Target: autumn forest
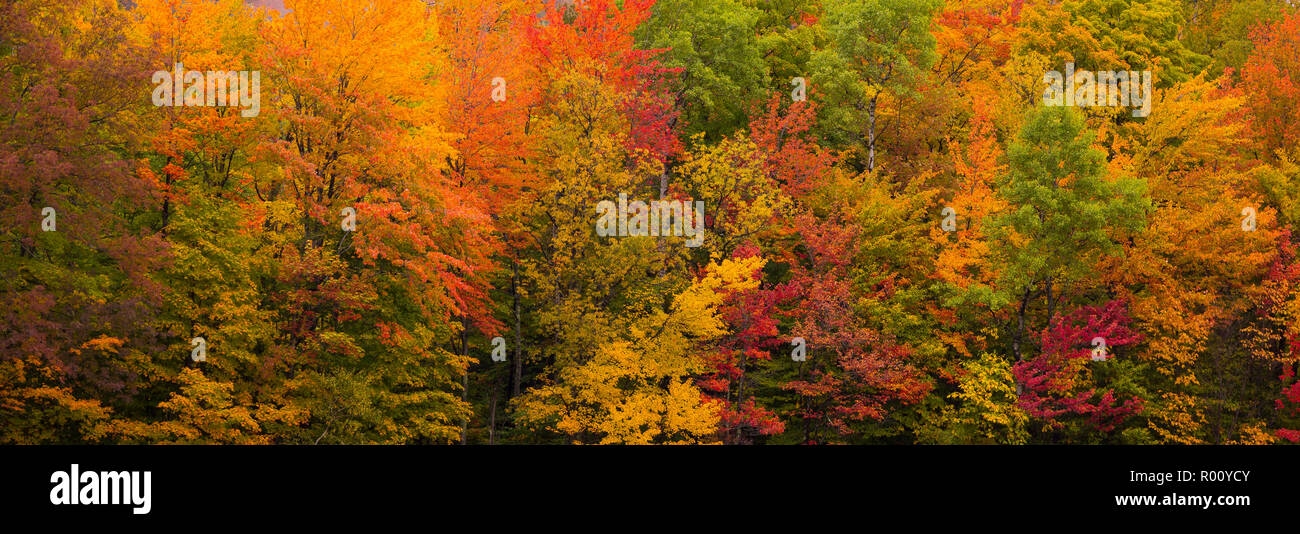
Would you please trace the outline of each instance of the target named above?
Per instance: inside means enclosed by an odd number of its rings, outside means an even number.
[[[10,0],[0,6],[0,444],[1284,444],[1300,442],[1300,8],[1284,0],[291,0]]]

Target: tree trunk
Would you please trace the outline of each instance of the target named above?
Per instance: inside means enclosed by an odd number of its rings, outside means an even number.
[[[521,391],[522,359],[521,316],[518,287],[519,277],[518,259],[512,262],[513,272],[511,282],[511,293],[513,301],[513,309],[515,322],[514,329],[514,347],[515,351],[511,384],[511,398],[519,397]]]
[[[492,390],[492,394],[490,404],[489,438],[489,445],[495,445],[495,421],[499,382],[494,381]]]
[[[1021,300],[1017,315],[1017,330],[1013,342],[1013,350],[1017,362],[1023,361],[1023,356],[1021,348],[1021,343],[1024,331],[1027,306],[1031,296],[1031,292],[1027,287]],[[1016,394],[1020,396],[1023,392],[1023,386],[1018,379],[1016,382]]]
[[[875,160],[876,128],[876,111],[878,95],[872,97],[868,109],[869,118],[868,127],[868,161],[867,168],[868,172],[874,171]]]
[[[1047,326],[1050,327],[1054,317],[1055,299],[1053,295],[1053,288],[1052,277],[1048,275],[1046,282],[1047,315]]]
[[[461,319],[462,326],[461,337],[461,353],[462,357],[468,357],[467,319],[463,317]],[[467,414],[463,422],[460,434],[460,444],[465,445],[467,442],[467,432],[469,420],[473,413],[471,408],[471,412]],[[468,403],[468,380],[469,370],[467,366],[462,379],[462,401]]]

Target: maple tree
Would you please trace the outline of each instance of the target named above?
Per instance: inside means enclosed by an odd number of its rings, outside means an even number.
[[[0,386],[4,426],[0,440],[9,443],[99,442],[110,438],[107,425],[116,408],[126,406],[148,377],[140,375],[128,362],[163,350],[159,334],[147,325],[161,286],[148,275],[166,258],[168,244],[141,217],[156,200],[149,183],[133,174],[128,154],[141,149],[139,139],[119,134],[134,127],[139,95],[135,82],[144,78],[146,66],[137,47],[125,35],[131,21],[109,1],[62,5],[42,2],[9,2],[0,8],[0,90],[5,119],[0,127],[0,192],[4,225],[0,263],[5,274],[0,297],[4,310],[0,319]]]
[[[1271,25],[1259,25],[1250,36],[1255,46],[1241,71],[1242,87],[1247,95],[1246,106],[1249,112],[1250,131],[1255,137],[1261,158],[1274,161],[1282,154],[1290,153],[1300,139],[1296,137],[1296,125],[1300,118],[1300,107],[1295,104],[1300,88],[1300,80],[1296,73],[1296,53],[1300,48],[1300,16],[1292,14]]]
[[[287,1],[280,11],[235,0],[16,0],[0,5],[0,358],[0,443],[383,443],[784,444],[807,443],[1300,443],[1300,289],[1295,237],[1300,230],[1300,107],[1296,107],[1300,12],[1283,2],[1139,0],[867,0]],[[1134,116],[1121,106],[1045,106],[1043,75],[1068,63],[1081,70],[1154,71],[1150,115]],[[604,232],[600,209],[623,199],[633,212],[660,202],[685,203],[691,223],[659,236]],[[206,104],[187,77],[258,74],[256,109]],[[152,102],[156,75],[184,67],[179,105]]]

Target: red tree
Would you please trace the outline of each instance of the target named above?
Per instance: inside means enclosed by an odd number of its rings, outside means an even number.
[[[1125,419],[1141,410],[1144,401],[1135,398],[1119,402],[1111,390],[1100,392],[1089,386],[1081,371],[1093,357],[1093,339],[1102,338],[1107,348],[1127,345],[1140,341],[1141,335],[1130,329],[1126,301],[1114,300],[1102,306],[1084,306],[1067,315],[1058,317],[1051,326],[1040,334],[1041,352],[1038,356],[1016,364],[1012,372],[1022,388],[1018,403],[1027,413],[1046,422],[1052,428],[1062,428],[1061,416],[1075,414],[1086,416],[1091,426],[1103,432],[1110,432]]]

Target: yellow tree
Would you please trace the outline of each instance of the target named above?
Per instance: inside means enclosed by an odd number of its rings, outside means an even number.
[[[1213,85],[1198,78],[1156,93],[1152,109],[1160,109],[1117,141],[1111,166],[1132,172],[1147,179],[1152,202],[1157,208],[1146,231],[1127,247],[1125,258],[1107,261],[1098,267],[1115,289],[1132,295],[1132,315],[1148,340],[1139,347],[1138,358],[1153,365],[1159,398],[1150,400],[1147,411],[1150,427],[1161,442],[1198,443],[1205,440],[1206,410],[1197,396],[1207,385],[1197,369],[1203,357],[1225,349],[1211,345],[1214,339],[1249,307],[1248,288],[1261,279],[1275,252],[1276,227],[1273,214],[1249,188],[1248,174],[1238,170],[1233,156],[1241,142],[1241,124],[1230,119],[1242,100],[1219,92]]]
[[[560,370],[555,383],[532,389],[521,408],[525,425],[547,425],[570,436],[576,442],[640,444],[705,443],[717,432],[717,410],[702,401],[702,393],[690,379],[706,370],[706,362],[697,350],[728,332],[717,312],[726,292],[752,290],[759,284],[751,275],[765,263],[755,256],[739,261],[725,260],[720,264],[711,262],[704,275],[675,297],[667,310],[655,307],[642,312],[628,312],[618,320],[620,333],[612,339],[598,341],[592,356]]]

